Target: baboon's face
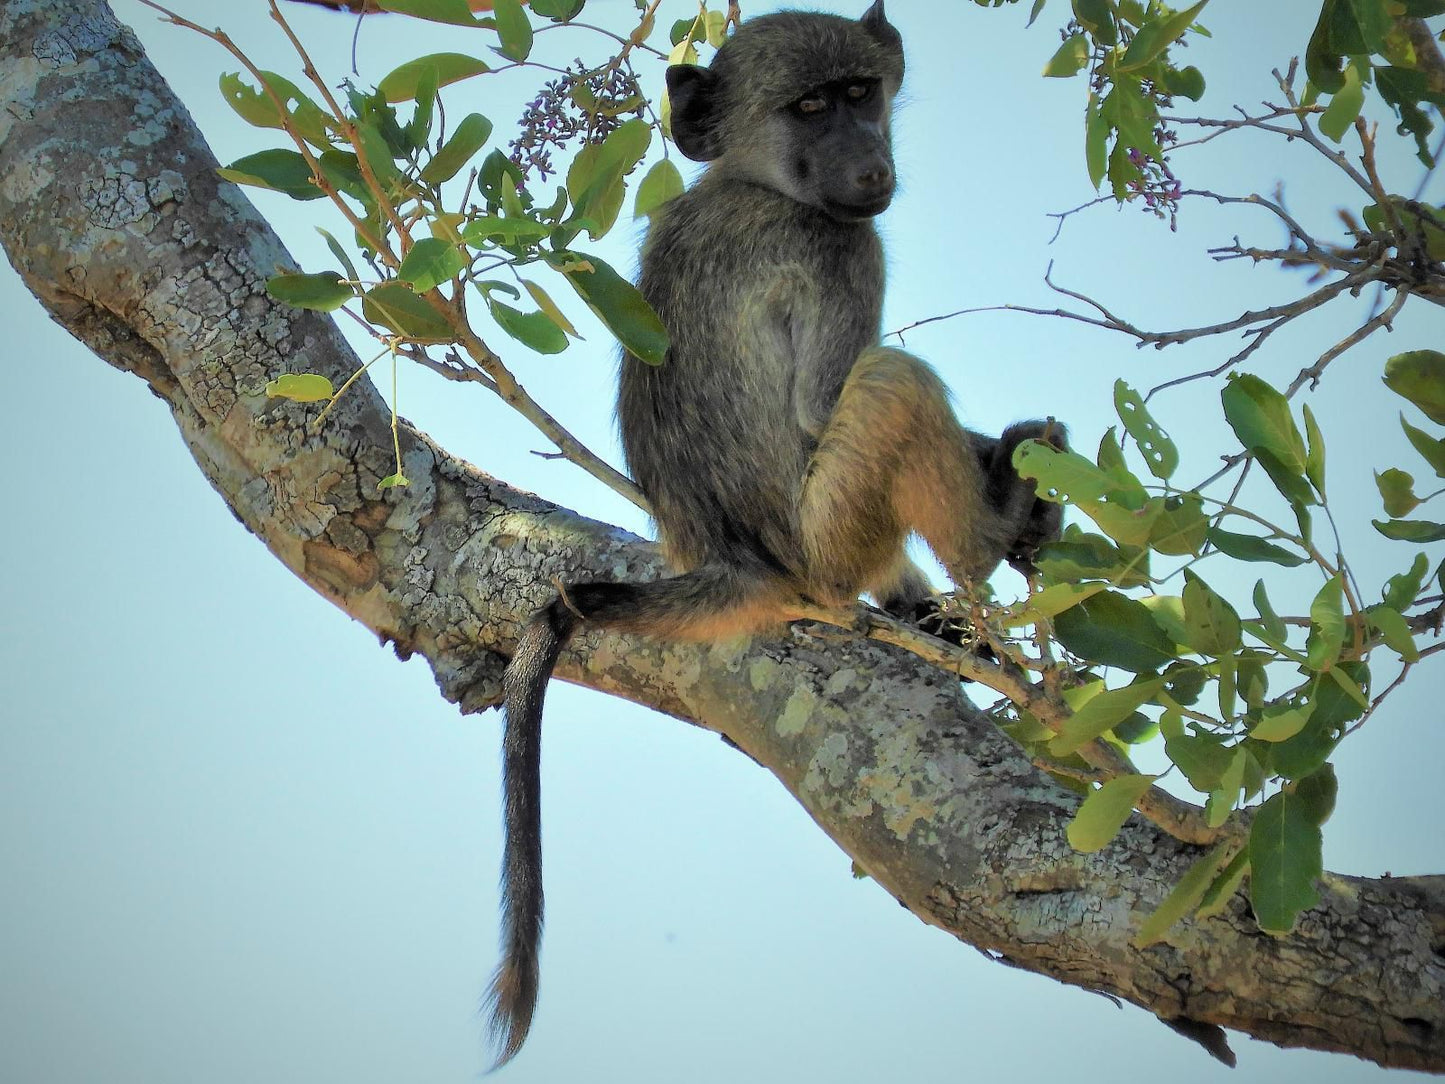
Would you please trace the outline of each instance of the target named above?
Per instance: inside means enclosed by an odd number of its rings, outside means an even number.
[[[803,95],[780,112],[774,123],[786,132],[786,137],[777,141],[783,148],[783,160],[778,163],[785,192],[801,202],[819,207],[838,220],[851,221],[875,216],[890,204],[895,184],[889,137],[889,98],[878,79],[863,78],[826,83]]]

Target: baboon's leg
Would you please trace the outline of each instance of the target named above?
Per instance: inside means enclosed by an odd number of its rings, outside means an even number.
[[[801,500],[801,525],[815,593],[837,602],[887,581],[895,572],[902,543],[911,529],[922,535],[959,586],[986,579],[1009,546],[1008,528],[987,501],[986,484],[974,436],[958,424],[949,405],[944,385],[927,365],[902,351],[878,347],[863,352],[851,371],[809,467]]]

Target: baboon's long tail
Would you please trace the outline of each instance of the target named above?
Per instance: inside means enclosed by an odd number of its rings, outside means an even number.
[[[504,710],[503,775],[505,840],[502,875],[502,959],[488,992],[489,1029],[499,1068],[520,1050],[531,1025],[538,992],[538,952],[543,923],[540,805],[540,747],[542,711],[546,687],[561,651],[582,622],[665,636],[719,636],[757,626],[763,614],[772,613],[785,590],[775,576],[763,572],[754,576],[733,567],[706,566],[680,576],[643,584],[586,583],[572,586],[530,620],[503,675]]]

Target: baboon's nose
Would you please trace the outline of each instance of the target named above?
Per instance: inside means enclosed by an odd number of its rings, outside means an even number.
[[[852,179],[855,191],[864,198],[874,198],[891,192],[893,183],[893,171],[891,165],[885,159],[879,158],[856,171]]]

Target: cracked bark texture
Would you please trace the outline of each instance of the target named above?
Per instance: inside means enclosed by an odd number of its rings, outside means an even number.
[[[187,113],[104,3],[92,0],[0,0],[0,239],[21,276],[49,313],[106,362],[141,377],[168,406],[197,464],[243,525],[297,576],[406,655],[419,651],[430,663],[443,696],[474,712],[497,703],[499,674],[520,623],[550,592],[553,577],[641,578],[661,570],[654,547],[500,482],[404,427],[401,446],[410,487],[379,491],[375,484],[392,470],[388,410],[369,382],[358,382],[319,433],[307,428],[316,409],[265,397],[264,384],[281,371],[319,371],[341,381],[357,362],[330,320],[271,303],[263,284],[288,253],[238,189],[215,176],[215,162]],[[1387,1065],[1445,1071],[1445,877],[1370,880],[1326,874],[1319,903],[1287,938],[1261,934],[1241,894],[1214,920],[1184,922],[1146,951],[1129,944],[1135,930],[1199,853],[1135,817],[1113,843],[1093,856],[1073,853],[1063,831],[1076,803],[968,705],[955,681],[904,653],[833,630],[798,624],[776,640],[681,646],[616,636],[583,636],[562,659],[559,676],[648,705],[722,734],[770,770],[839,845],[915,914],[1009,963],[1136,1003],[1197,1037],[1218,1024],[1284,1045],[1346,1052]]]

